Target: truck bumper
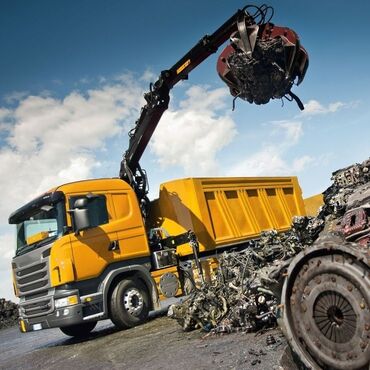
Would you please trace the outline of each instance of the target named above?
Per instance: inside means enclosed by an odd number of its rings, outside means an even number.
[[[48,305],[41,306],[39,302],[32,301],[31,308],[29,302],[20,302],[20,312],[19,327],[22,332],[27,332],[58,327],[64,327],[79,324],[90,321],[96,321],[104,317],[104,313],[101,311],[102,305],[102,294],[93,294],[89,296],[81,297],[78,290],[55,290],[53,294],[47,298]],[[66,305],[62,307],[55,307],[55,301],[73,296],[75,304]],[[40,307],[45,307],[49,310],[43,314],[31,314]],[[32,304],[37,308],[32,308]]]
[[[51,313],[47,315],[31,318],[26,318],[20,317],[19,322],[19,327],[22,332],[27,332],[50,328],[68,326],[78,324],[83,322],[83,315],[82,304],[76,304],[78,305],[69,306],[58,309],[56,309]]]

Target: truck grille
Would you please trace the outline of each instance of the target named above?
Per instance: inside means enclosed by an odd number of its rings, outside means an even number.
[[[45,261],[41,263],[37,263],[30,266],[25,267],[16,269],[16,277],[17,285],[20,295],[26,295],[38,292],[49,287],[48,265]]]
[[[50,289],[49,266],[49,257],[43,257],[39,250],[36,256],[39,258],[32,258],[32,256],[24,255],[17,257],[13,260],[13,267],[15,275],[16,283],[20,298],[20,312],[22,317],[29,318],[40,316],[47,314],[53,311],[52,289]]]

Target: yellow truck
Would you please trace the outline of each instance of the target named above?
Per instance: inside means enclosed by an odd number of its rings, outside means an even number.
[[[269,19],[268,13],[272,9],[265,5],[255,8],[253,16],[247,12],[252,6],[239,10],[211,35],[204,36],[196,45],[168,70],[162,71],[159,78],[144,96],[146,102],[134,127],[129,134],[129,146],[121,163],[119,178],[81,181],[59,186],[39,196],[10,215],[9,222],[17,226],[17,250],[12,262],[15,292],[20,300],[20,329],[24,332],[59,326],[66,335],[79,336],[90,332],[98,320],[109,318],[120,328],[131,327],[145,320],[150,310],[159,308],[160,299],[187,294],[186,277],[191,276],[194,263],[200,273],[205,261],[230,248],[246,248],[250,240],[257,238],[262,230],[273,229],[284,231],[289,228],[292,215],[305,215],[301,191],[295,177],[262,178],[207,178],[175,180],[161,185],[159,199],[149,202],[146,174],[138,163],[163,113],[168,107],[171,88],[180,81],[188,78],[188,74],[230,38],[230,43],[219,57],[217,69],[221,77],[228,85],[232,96],[262,105],[272,98],[288,97],[302,107],[298,97],[290,91],[294,81],[299,83],[303,80],[308,64],[307,54],[294,31],[263,21]],[[239,72],[247,68],[255,84],[250,85]],[[254,54],[255,47],[260,50]]]
[[[75,336],[83,335],[91,331],[99,320],[109,318],[120,328],[133,326],[145,320],[150,310],[159,308],[160,299],[182,295],[185,290],[185,277],[181,265],[194,265],[193,251],[186,239],[177,243],[176,236],[185,234],[191,228],[199,239],[199,258],[205,262],[230,248],[245,248],[248,240],[255,239],[264,229],[288,230],[293,215],[304,215],[305,211],[300,188],[295,177],[260,178],[193,178],[171,181],[161,185],[159,198],[152,202],[152,210],[145,226],[135,191],[122,179],[102,179],[81,181],[62,185],[49,191],[20,208],[10,216],[9,222],[17,225],[17,250],[12,262],[16,295],[20,298],[20,327],[23,332],[55,327],[60,327],[65,334]]]

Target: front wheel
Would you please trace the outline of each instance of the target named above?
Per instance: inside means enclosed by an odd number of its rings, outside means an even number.
[[[110,307],[110,317],[112,321],[117,327],[122,329],[126,328],[130,328],[144,322],[148,316],[149,312],[149,298],[147,290],[143,284],[139,281],[134,279],[126,279],[119,282],[114,289],[111,296]]]
[[[95,327],[97,323],[96,321],[91,321],[93,322],[88,322],[69,326],[61,327],[60,328],[60,329],[64,334],[72,337],[81,338],[86,337]]]

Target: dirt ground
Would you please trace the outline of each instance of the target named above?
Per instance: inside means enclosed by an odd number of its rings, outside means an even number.
[[[267,369],[292,369],[296,368],[288,361],[283,361],[283,367],[278,367],[286,346],[286,342],[279,330],[275,329],[259,335],[240,333],[204,337],[205,333],[195,331],[187,333],[183,332],[177,322],[164,316],[157,316],[140,326],[125,331],[117,331],[109,321],[101,322],[85,341],[77,341],[64,336],[57,328],[33,333],[20,334],[17,328],[11,328],[0,331],[0,369],[49,369],[53,368],[64,369],[158,369],[254,369],[258,370]],[[274,345],[267,345],[266,341],[267,335],[273,335],[276,341]]]

